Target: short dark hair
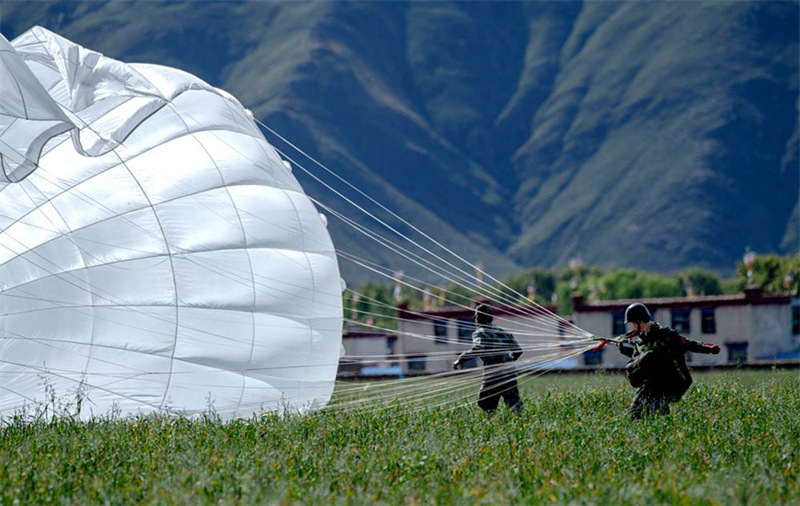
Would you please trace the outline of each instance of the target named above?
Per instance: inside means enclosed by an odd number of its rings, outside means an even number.
[[[493,317],[491,305],[483,304],[476,305],[474,318],[477,323],[489,323],[493,321]]]

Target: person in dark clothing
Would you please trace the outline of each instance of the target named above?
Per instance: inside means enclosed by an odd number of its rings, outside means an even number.
[[[692,383],[692,379],[685,360],[685,351],[710,354],[718,354],[720,350],[719,346],[711,343],[704,343],[686,338],[671,328],[662,326],[651,319],[650,312],[644,304],[634,303],[629,306],[625,313],[626,323],[631,323],[633,328],[618,344],[619,351],[632,359],[625,366],[625,374],[632,386],[637,389],[629,409],[632,419],[639,419],[645,414],[650,415],[654,414],[665,415],[669,414],[669,403],[679,401]]]
[[[452,365],[454,369],[459,369],[464,361],[474,358],[481,358],[484,367],[483,380],[478,399],[478,406],[486,412],[491,413],[495,411],[501,397],[510,410],[519,412],[523,404],[519,394],[517,380],[516,369],[513,363],[522,355],[522,349],[512,334],[505,331],[492,323],[493,319],[491,307],[485,304],[481,304],[476,307],[475,314],[475,322],[477,327],[472,336],[473,343],[471,348],[459,355]]]

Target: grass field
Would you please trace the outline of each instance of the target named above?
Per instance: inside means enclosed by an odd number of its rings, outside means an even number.
[[[629,423],[625,411],[633,391],[616,375],[562,376],[550,375],[526,381],[523,391],[527,406],[520,416],[502,410],[488,418],[469,401],[460,401],[457,409],[407,409],[389,406],[366,410],[330,410],[303,416],[268,416],[222,424],[212,416],[194,420],[154,416],[112,421],[75,422],[65,417],[46,423],[7,421],[0,431],[0,500],[1,504],[270,503],[487,503],[726,504],[800,504],[800,377],[796,371],[759,372],[695,373],[695,384],[669,417]]]

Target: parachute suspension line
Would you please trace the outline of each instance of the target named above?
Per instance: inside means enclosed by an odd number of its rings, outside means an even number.
[[[493,296],[501,302],[505,301],[508,305],[518,311],[517,316],[534,316],[540,319],[555,321],[553,314],[535,303],[523,306],[519,304],[516,300],[512,299],[496,288],[486,284],[481,285],[474,282],[467,272],[457,267],[431,252],[412,240],[405,236],[400,236],[417,247],[468,276],[467,278],[460,276],[444,269],[445,275],[423,264],[432,265],[437,268],[441,268],[407,249],[400,246],[359,224],[335,210],[317,200],[312,199],[315,203],[367,237],[414,263],[422,268],[442,277],[447,280],[480,296],[489,297]],[[453,278],[460,279],[462,283],[456,282]],[[396,230],[389,228],[394,232],[400,234]],[[420,260],[415,260],[412,256]]]
[[[369,238],[426,270],[440,276],[446,280],[481,296],[493,295],[481,290],[482,286],[469,278],[465,278],[445,270],[445,275],[427,266],[434,264],[401,246],[394,244],[377,234],[356,223],[352,220],[325,205],[314,201],[327,210],[332,214]],[[509,307],[519,311],[515,316],[534,317],[538,320],[548,320],[556,322],[552,317],[552,313],[544,309],[538,312],[530,306],[522,306],[516,300],[512,299],[501,292],[496,292],[494,297],[501,302],[505,302]],[[354,261],[354,259],[362,260],[355,256],[344,252],[340,249],[336,253],[341,257],[349,255],[349,260]],[[424,289],[410,285],[406,285],[422,294]],[[421,259],[419,262],[408,255]],[[454,278],[462,281],[462,283],[456,282]],[[376,264],[363,260],[364,263]],[[358,264],[366,268],[366,265]],[[537,305],[533,308],[541,307]],[[563,328],[559,322],[559,326]]]
[[[537,319],[529,316],[519,321],[519,324],[524,327],[546,331],[554,331],[552,335],[561,336],[560,328],[556,328],[551,321],[547,320],[546,315],[542,315],[542,322]],[[367,270],[380,275],[388,279],[392,279],[392,276],[382,271],[363,262],[357,257],[351,256],[341,251],[340,257],[362,267]],[[421,292],[425,291],[403,280],[394,280],[399,284]],[[449,299],[443,299],[447,302],[451,303],[452,306],[459,307],[469,311],[474,310],[467,306]],[[586,337],[582,335],[569,334],[578,337]],[[566,330],[562,333],[566,336]]]
[[[439,409],[452,410],[469,408],[473,405],[471,401],[475,396],[474,386],[467,384],[459,388],[460,394],[455,398],[451,398],[451,394],[459,392],[437,392],[432,395],[420,395],[413,400],[413,405],[408,405],[406,410],[412,413],[426,411],[432,409]],[[545,362],[536,366],[529,371],[499,383],[497,387],[502,387],[500,393],[505,392],[516,385],[518,388],[523,386],[537,377],[547,372],[548,368],[556,362],[570,358],[570,356],[563,356]],[[443,396],[447,394],[446,398]]]
[[[364,407],[369,410],[383,408],[380,403],[388,401],[399,401],[392,404],[400,408],[413,409],[415,405],[420,406],[415,409],[430,409],[454,403],[457,407],[467,407],[462,401],[475,396],[475,380],[482,375],[480,367],[467,370],[450,371],[427,376],[422,376],[374,385],[367,388],[355,385],[347,389],[337,388],[338,394],[342,396],[343,400],[333,402],[327,409],[338,410]],[[545,372],[557,362],[581,354],[585,349],[579,349],[566,354],[554,353],[540,358],[537,362],[528,361],[528,363],[517,368],[520,372],[517,381],[521,384],[525,384],[537,376]],[[364,397],[363,394],[369,390],[374,390],[376,394]],[[513,379],[500,383],[500,385],[507,383],[509,387],[513,385]],[[437,399],[437,404],[432,405],[429,401]],[[458,398],[453,398],[453,394],[458,394]],[[358,397],[350,400],[348,396]],[[496,365],[488,370],[497,369]],[[415,383],[409,387],[410,381]]]
[[[515,330],[514,335],[525,341],[534,341],[540,343],[535,346],[544,348],[546,343],[552,343],[546,345],[546,347],[561,347],[566,344],[583,343],[587,343],[588,339],[580,338],[571,339],[563,338],[556,342],[552,340],[553,334],[549,333],[541,333]],[[442,343],[460,344],[464,346],[465,340],[458,340],[446,339],[428,334],[411,333],[407,330],[400,331],[394,328],[380,326],[375,324],[366,323],[344,317],[344,322],[355,324],[365,328],[384,331],[388,333],[401,333],[405,335],[410,335]],[[432,322],[441,319],[441,318],[422,313],[417,313],[410,311],[405,311],[406,313],[415,314],[419,314],[419,320],[405,319],[381,313],[377,313],[359,310],[358,313],[363,315],[376,317],[401,322],[416,322],[420,320]],[[373,299],[375,305],[381,305],[380,301]],[[390,308],[394,307],[387,304],[383,304],[384,307]],[[549,338],[544,341],[539,340],[538,338]],[[452,354],[454,350],[450,350],[446,353]],[[369,297],[363,296],[366,300]]]
[[[428,334],[422,334],[405,330],[401,332],[391,329],[374,325],[366,324],[361,324],[365,328],[400,334],[418,339],[425,340],[442,344],[453,344],[462,345],[466,349],[468,343],[462,341],[442,338]],[[519,339],[523,341],[520,345],[521,351],[538,351],[554,349],[563,349],[567,347],[573,347],[577,345],[587,345],[586,341],[581,341],[577,340],[554,343],[552,341],[540,342],[528,342],[524,339]],[[376,359],[382,359],[389,362],[400,361],[408,357],[416,357],[419,353],[408,353],[404,354],[396,354],[389,356],[385,354],[373,355],[346,355],[351,358]],[[426,357],[432,357],[439,358],[446,357],[455,358],[454,349],[439,351],[430,351],[426,353]],[[352,320],[345,319],[345,323],[357,323]],[[520,334],[527,337],[530,334]],[[597,346],[594,343],[590,346]]]
[[[442,244],[433,238],[362,191],[328,168],[323,164],[255,117],[255,121],[262,127],[290,146],[313,163],[341,181],[349,187],[375,204],[395,218],[399,220],[443,250],[473,269],[477,269],[477,267]],[[501,281],[486,273],[489,278],[524,299],[523,295]],[[574,327],[573,323],[557,315],[555,315],[563,324]],[[299,167],[307,173],[311,175],[302,165],[298,164]],[[393,229],[390,229],[402,237],[406,237]],[[543,311],[547,311],[546,308],[539,306]],[[580,332],[586,332],[576,327]],[[344,198],[342,195],[337,192],[340,197]]]
[[[403,318],[395,315],[384,313],[377,313],[353,308],[353,311],[361,315],[372,316],[399,322],[437,321],[442,319],[446,320],[453,321],[453,318],[444,318],[429,313],[419,312],[411,310],[402,310],[403,314],[415,316],[417,318]],[[384,308],[388,310],[396,312],[395,306],[352,290],[348,289],[347,291],[357,296],[362,300],[369,301],[372,305]],[[535,337],[543,337],[552,338],[554,335],[550,332],[534,332],[541,329],[534,326],[531,330],[524,328],[515,330],[514,334],[518,336]],[[564,333],[564,336],[558,335],[560,343],[571,342],[587,342],[590,340],[581,336],[570,336]],[[362,326],[396,332],[394,328],[382,328],[377,326],[364,323],[357,320],[344,318],[345,320]],[[524,327],[531,327],[531,325],[520,322],[515,323]],[[470,322],[469,326],[473,326]]]
[[[441,275],[441,272],[435,272],[422,263],[432,264],[428,261],[423,259],[418,255],[409,251],[408,249],[396,246],[390,241],[354,222],[355,221],[345,217],[330,207],[325,205],[320,202],[315,200],[316,204],[323,208],[328,212],[338,217],[344,222],[376,242],[410,260],[428,270]],[[433,253],[429,250],[402,234],[379,218],[368,212],[364,208],[345,197],[339,192],[335,190],[290,157],[276,148],[279,153],[299,167],[311,177],[360,211],[376,221],[385,228],[417,247],[433,256],[444,263],[455,268],[466,275],[471,279],[470,274],[460,268],[445,260],[440,256]],[[563,332],[568,329],[571,335],[574,331],[577,336],[583,337],[584,344],[588,334],[562,318],[555,315],[549,317],[552,324],[558,325],[560,331]],[[581,353],[593,345],[587,345],[565,356],[563,353],[557,353],[550,360],[551,364]],[[485,293],[493,289],[499,297],[505,297],[504,293],[489,285],[485,285],[474,290],[479,293]],[[340,251],[338,255],[342,258],[359,263],[358,257]],[[386,277],[391,277],[385,272],[380,272],[378,268],[371,268],[364,262],[360,262],[360,265],[365,268],[370,269]],[[540,314],[533,314],[541,320],[543,316],[552,314],[537,304],[535,305],[541,308]],[[416,290],[422,290],[398,279],[397,282]],[[399,387],[400,391],[407,392],[407,383],[402,383]],[[513,293],[517,293],[521,299],[523,296],[503,283],[500,283]],[[472,265],[451,252],[450,253],[460,260],[470,266]],[[403,220],[393,213],[389,213],[393,215],[416,230],[416,228]],[[463,277],[453,275],[453,273],[444,270],[452,276],[463,280]],[[541,368],[546,371],[548,362],[544,362]],[[365,402],[373,402],[375,397],[371,397]],[[389,397],[390,399],[395,392],[390,392]],[[420,259],[420,261],[414,260],[412,256]],[[464,284],[456,283],[458,285],[464,287]],[[407,252],[408,254],[401,253],[401,250]],[[541,355],[537,359],[542,360]],[[561,347],[563,344],[555,345]],[[369,200],[375,202],[373,198]],[[432,377],[438,377],[437,374]],[[315,163],[320,164],[312,159]]]
[[[431,254],[431,252],[388,225],[364,209],[345,197],[339,192],[335,190],[326,183],[322,181],[300,164],[275,147],[273,147],[276,151],[291,161],[316,180],[327,188],[370,217],[402,238],[410,242],[417,247]],[[418,229],[368,196],[363,192],[359,190],[345,180],[328,169],[284,138],[258,120],[256,119],[257,122],[270,131],[318,165],[328,172],[332,174],[340,180],[344,182],[349,186],[375,203],[388,212],[416,230]],[[576,327],[570,322],[552,313],[536,303],[531,304],[541,310],[530,314],[538,319],[549,319],[557,321],[562,333],[566,328],[575,329],[581,332],[580,336],[588,337],[589,334]],[[334,213],[344,221],[365,233],[368,231],[365,228],[358,225],[352,220],[345,217],[328,206],[308,197],[310,199],[333,214]],[[424,236],[463,262],[473,267],[471,264],[434,240],[420,231]],[[246,156],[234,147],[229,145],[226,141],[218,136],[212,131],[212,135],[238,153],[242,156]],[[510,306],[527,311],[530,310],[531,305],[523,306],[518,304],[514,301]],[[494,287],[490,285],[483,285],[483,288],[492,288],[497,296],[505,297],[505,294]],[[503,285],[521,297],[523,296],[509,287]],[[441,257],[434,255],[438,259],[444,261]],[[409,253],[421,259],[417,254]],[[379,235],[369,232],[377,237],[381,237]],[[457,269],[466,274],[462,269]],[[453,265],[445,261],[446,264]],[[480,294],[480,290],[475,291]],[[188,118],[192,119],[191,114]],[[391,244],[390,241],[383,239]],[[408,251],[404,247],[403,250]],[[414,262],[420,265],[419,262]],[[565,321],[567,325],[564,325]]]
[[[372,263],[351,254],[339,250],[338,255],[342,258],[362,267],[367,270],[380,275],[388,279],[393,279],[393,277],[379,266],[368,265]],[[539,330],[552,330],[554,327],[552,323],[548,324],[548,321],[540,322],[538,318],[527,316],[518,323],[522,326]],[[462,308],[469,311],[474,309],[463,304],[450,299],[445,298],[444,301],[449,303],[453,306]],[[403,280],[395,281],[400,284],[420,292],[424,292],[424,290]],[[576,337],[586,338],[584,335],[570,334]],[[541,319],[547,320],[546,314],[543,314]],[[415,313],[405,310],[405,313],[413,314]],[[445,293],[454,293],[448,290],[444,290]],[[434,317],[427,317],[430,319],[439,319]],[[413,281],[415,278],[408,277]],[[556,335],[561,335],[558,331]],[[564,334],[567,334],[565,329]],[[418,313],[421,315],[425,313]]]
[[[554,346],[559,346],[567,341],[564,336],[559,335],[552,332],[549,327],[544,327],[529,323],[526,321],[520,321],[516,323],[523,329],[514,332],[515,335],[525,337],[547,337],[549,342],[555,342]],[[419,319],[431,321],[443,319],[442,318],[426,314],[407,310],[403,310],[403,314],[418,315]],[[360,311],[358,312],[403,322],[413,322],[414,320],[382,314],[370,313]],[[397,311],[393,306],[363,295],[364,300],[371,300],[376,305]],[[573,336],[576,342],[585,342],[586,338],[579,336]],[[360,325],[375,328],[380,328],[373,325],[372,326],[359,322],[353,322]],[[398,332],[393,329],[382,329],[391,332]],[[442,342],[441,338],[436,338],[435,341]],[[534,332],[539,330],[550,331],[548,332]],[[403,334],[409,334],[404,329]],[[553,339],[558,337],[558,342]],[[462,344],[464,342],[453,341]],[[461,306],[470,311],[471,309]],[[363,297],[360,293],[358,297]]]

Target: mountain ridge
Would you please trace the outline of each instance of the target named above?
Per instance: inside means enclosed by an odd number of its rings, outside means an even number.
[[[236,95],[257,117],[340,175],[472,262],[482,261],[492,273],[504,274],[528,265],[558,266],[579,255],[587,263],[672,271],[696,265],[727,273],[747,246],[760,252],[792,252],[800,249],[800,170],[798,166],[798,2],[618,2],[440,2],[434,3],[306,2],[24,3],[0,2],[0,25],[9,39],[37,23],[118,60],[157,63],[182,68]],[[386,268],[402,268],[395,255],[362,238],[336,219],[329,226],[337,246],[364,254]],[[329,191],[299,170],[295,172],[309,195],[333,206]],[[379,214],[399,230],[421,236],[346,187],[341,192]],[[357,270],[342,266],[349,277],[358,278]]]

